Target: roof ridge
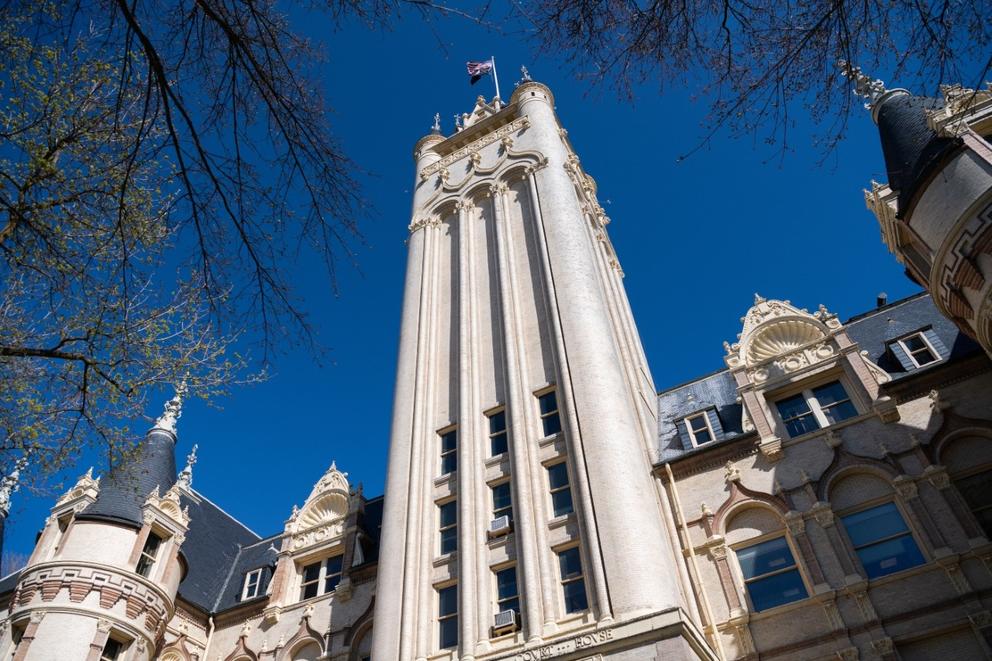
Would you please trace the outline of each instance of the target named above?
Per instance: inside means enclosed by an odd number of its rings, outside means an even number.
[[[880,307],[876,307],[866,311],[854,315],[848,318],[844,323],[845,326],[853,322],[861,321],[874,315],[922,298],[931,296],[927,290],[923,290],[892,302]]]
[[[216,509],[243,528],[256,538],[256,542],[261,540],[264,538],[245,524],[218,505],[213,501],[197,490],[191,487],[190,490],[200,498],[209,503]]]
[[[238,564],[241,555],[245,547],[239,544],[238,547],[238,552],[232,561],[230,567],[228,574],[223,583],[219,591],[211,609],[212,614],[218,612],[220,602],[225,595],[232,576]]]

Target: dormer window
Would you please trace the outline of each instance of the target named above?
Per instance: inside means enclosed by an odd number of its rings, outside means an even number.
[[[305,565],[302,569],[302,575],[300,599],[305,600],[334,591],[340,582],[342,573],[342,555],[338,554],[321,561]]]
[[[163,541],[161,537],[150,531],[143,548],[135,569],[136,573],[144,577],[148,577],[155,562]]]
[[[259,568],[248,572],[245,577],[242,596],[242,600],[247,600],[257,597],[260,593],[261,582],[263,569]]]
[[[722,438],[723,431],[721,423],[715,409],[711,408],[691,414],[675,423],[684,449],[689,450]]]
[[[857,415],[857,410],[840,381],[834,381],[774,402],[790,438],[796,437],[837,423]]]
[[[892,353],[906,371],[912,371],[937,362],[946,356],[946,348],[932,329],[926,329],[894,341],[889,346]]]

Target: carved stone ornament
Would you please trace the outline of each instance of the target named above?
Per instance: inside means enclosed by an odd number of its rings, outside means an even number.
[[[986,610],[973,613],[968,616],[973,625],[980,629],[992,626],[992,613]]]
[[[334,462],[315,485],[299,513],[287,523],[286,532],[292,535],[292,548],[296,550],[337,539],[343,534],[344,520],[349,510],[350,498],[350,486],[345,473],[338,470]]]
[[[422,179],[426,179],[432,175],[440,172],[447,167],[474,152],[479,152],[485,147],[530,126],[530,120],[527,116],[518,118],[507,124],[493,131],[483,134],[477,139],[435,162],[424,167],[419,174]]]
[[[858,647],[851,646],[837,651],[836,654],[840,661],[858,661],[860,655]]]
[[[892,654],[894,651],[894,645],[891,638],[887,637],[871,641],[872,648],[880,655]]]
[[[820,526],[825,528],[834,524],[834,514],[829,504],[822,502],[817,502],[810,509],[810,513],[813,515],[814,519]]]
[[[82,499],[95,500],[99,492],[100,484],[100,478],[93,478],[93,470],[91,466],[77,481],[76,484],[60,497],[56,504],[56,508],[77,499]]]
[[[732,482],[736,482],[740,481],[741,477],[739,469],[729,460],[725,465],[725,482],[729,483]]]
[[[790,533],[794,538],[805,533],[805,522],[801,513],[795,511],[791,511],[785,514],[784,519]]]
[[[792,306],[789,301],[769,300],[756,294],[754,303],[745,316],[741,319],[743,326],[737,342],[724,344],[726,352],[725,362],[731,369],[746,368],[752,382],[759,383],[811,366],[836,356],[837,350],[831,336],[832,332],[842,328],[837,318],[822,306],[815,314]]]
[[[180,494],[181,485],[177,482],[163,496],[159,496],[159,488],[157,487],[150,493],[143,506],[143,519],[147,524],[160,517],[164,517],[175,523],[180,530],[184,531],[188,528],[189,520],[188,507],[181,507]]]
[[[950,487],[950,477],[946,470],[943,466],[935,465],[929,465],[923,472],[924,477],[929,481],[931,485],[940,490],[946,489]]]
[[[918,497],[918,488],[915,482],[909,476],[898,476],[893,480],[893,484],[900,496],[905,499],[912,499]]]

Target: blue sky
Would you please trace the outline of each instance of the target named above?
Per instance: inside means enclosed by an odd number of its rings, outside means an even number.
[[[813,309],[821,302],[844,318],[871,308],[880,290],[894,300],[918,291],[883,245],[875,218],[865,209],[862,190],[873,179],[886,180],[878,138],[867,112],[852,118],[847,138],[824,164],[803,112],[793,112],[792,151],[781,160],[776,149],[722,132],[686,161],[676,162],[705,132],[706,102],[690,100],[697,90],[641,86],[633,102],[578,81],[565,63],[546,54],[538,57],[521,37],[495,34],[464,20],[446,19],[426,23],[412,11],[385,33],[347,24],[336,32],[323,14],[296,17],[328,51],[320,76],[333,111],[331,122],[344,147],[366,173],[359,177],[376,214],[364,222],[366,245],[357,255],[360,271],[341,264],[336,298],[320,264],[305,258],[294,266],[293,278],[321,342],[331,350],[323,360],[291,347],[275,361],[269,382],[236,390],[213,408],[194,400],[185,409],[179,425],[178,466],[194,442],[200,445],[193,486],[262,536],[280,531],[294,504],[301,504],[332,459],[371,495],[383,493],[413,172],[412,148],[440,112],[445,134],[452,131],[452,114],[470,111],[477,93],[493,94],[490,79],[469,87],[464,61],[496,56],[503,96],[508,99],[522,63],[555,93],[559,115],[587,172],[597,180],[600,200],[614,222],[608,228],[626,274],[626,286],[658,389],[663,389],[722,367],[723,340],[734,340],[755,291]],[[21,492],[15,496],[4,550],[28,553],[54,499]]]

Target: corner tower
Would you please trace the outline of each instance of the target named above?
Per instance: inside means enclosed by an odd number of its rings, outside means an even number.
[[[609,221],[596,199],[596,183],[585,174],[556,115],[551,90],[525,76],[508,104],[480,99],[454,135],[443,137],[437,128],[415,147],[416,173],[377,590],[373,658],[384,660],[542,658],[602,654],[604,659],[636,649],[677,659],[707,655],[696,627],[685,615],[673,544],[651,479],[649,449],[656,443],[656,393],[622,283],[622,271],[605,230]]]

